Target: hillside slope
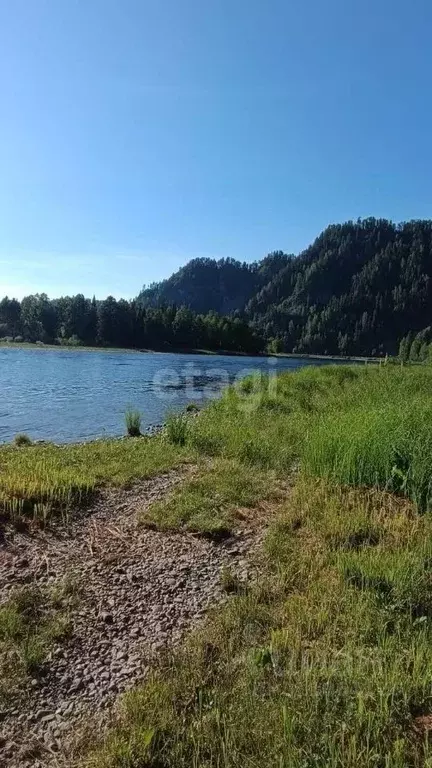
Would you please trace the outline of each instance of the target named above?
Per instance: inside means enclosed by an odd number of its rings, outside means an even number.
[[[168,305],[185,306],[198,313],[205,313],[212,311],[225,315],[243,309],[250,299],[278,274],[291,258],[280,252],[275,252],[259,262],[251,264],[242,263],[233,259],[222,259],[218,261],[207,258],[193,259],[169,278],[142,290],[137,299],[143,307],[160,308]]]
[[[309,248],[279,272],[246,306],[246,315],[266,336],[280,338],[284,349],[314,353],[369,354],[396,352],[400,339],[410,331],[417,332],[431,324],[432,276],[431,221],[416,221],[395,225],[385,220],[368,219],[362,222],[331,226],[325,230]]]
[[[410,332],[418,332],[432,324],[432,257],[431,246],[432,220],[420,220],[396,224],[384,219],[369,219],[330,226],[322,232],[312,245],[295,258],[280,251],[272,254],[262,261],[249,265],[229,260],[200,259],[192,261],[167,280],[141,292],[139,299],[144,306],[185,305],[198,312],[214,310],[223,314],[235,311],[249,321],[268,340],[273,340],[276,349],[290,352],[344,354],[380,354],[396,352],[401,339]]]

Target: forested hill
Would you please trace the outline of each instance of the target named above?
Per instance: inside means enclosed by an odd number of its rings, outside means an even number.
[[[329,226],[313,244],[296,258],[277,252],[260,262],[248,265],[231,260],[213,261],[209,259],[192,261],[170,278],[141,292],[138,300],[145,306],[160,306],[168,303],[183,304],[201,312],[211,309],[221,312],[234,311],[252,324],[259,334],[271,342],[275,350],[308,353],[353,354],[391,354],[397,351],[400,340],[410,332],[415,334],[432,325],[432,259],[431,244],[432,220],[412,221],[396,225],[386,220],[371,219]]]
[[[278,275],[280,271],[293,257],[289,257],[282,252],[276,252],[268,256],[260,262],[249,264],[230,259],[215,260],[207,258],[199,258],[192,260],[169,278],[142,290],[138,297],[141,306],[154,308],[174,305],[187,307],[197,313],[205,313],[212,311],[225,315],[244,309],[247,302],[271,280]]]
[[[201,348],[247,352],[278,351],[301,353],[353,355],[380,355],[397,353],[400,342],[405,338],[404,349],[417,351],[432,341],[432,221],[413,221],[396,225],[386,220],[367,219],[328,227],[309,248],[296,257],[278,251],[251,265],[233,260],[194,259],[168,279],[143,290],[134,301],[115,300],[112,296],[103,301],[88,300],[81,295],[50,300],[44,293],[26,297],[20,302],[6,297],[0,303],[0,339],[53,343],[166,349]]]

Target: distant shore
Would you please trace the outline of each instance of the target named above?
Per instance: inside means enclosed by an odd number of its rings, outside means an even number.
[[[298,359],[325,360],[329,360],[353,362],[377,362],[386,359],[382,357],[362,356],[348,356],[328,355],[297,353],[272,353],[265,356],[271,357],[292,358]]]
[[[265,357],[322,360],[329,360],[353,362],[376,362],[383,358],[355,356],[345,356],[296,353],[257,353],[226,350],[212,350],[189,348],[166,348],[162,349],[136,348],[126,348],[78,345],[74,346],[24,342],[0,342],[0,349],[18,349],[48,351],[92,352],[150,354],[193,354],[207,356],[255,357]]]

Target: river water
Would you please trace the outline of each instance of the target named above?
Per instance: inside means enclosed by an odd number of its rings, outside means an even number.
[[[141,411],[143,430],[162,423],[167,412],[183,409],[191,400],[199,404],[218,395],[223,386],[254,371],[269,372],[288,370],[311,364],[325,364],[325,360],[311,360],[299,358],[268,358],[165,353],[142,353],[138,352],[0,348],[0,442],[9,441],[18,433],[26,432],[33,440],[51,440],[57,442],[73,442],[124,434],[124,416],[128,406]]]

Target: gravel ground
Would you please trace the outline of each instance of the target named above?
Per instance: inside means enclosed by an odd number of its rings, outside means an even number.
[[[30,681],[18,699],[0,714],[0,767],[38,768],[66,764],[71,735],[91,715],[97,715],[101,727],[107,721],[116,697],[144,678],[153,657],[166,645],[178,642],[186,631],[202,619],[208,607],[224,597],[220,582],[221,567],[228,565],[243,580],[250,578],[253,571],[247,557],[262,539],[262,528],[252,529],[245,524],[228,540],[217,543],[188,534],[168,534],[144,529],[137,524],[137,512],[164,495],[184,476],[184,472],[175,471],[123,490],[103,490],[91,508],[51,530],[27,535],[9,530],[0,545],[0,601],[4,602],[14,587],[26,584],[53,586],[72,576],[79,586],[79,596],[72,614],[72,634],[66,641],[54,647],[41,676]]]

